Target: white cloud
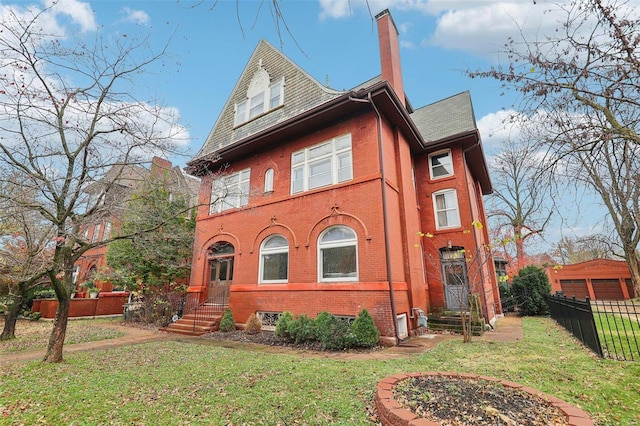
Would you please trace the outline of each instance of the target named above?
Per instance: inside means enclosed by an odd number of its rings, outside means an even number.
[[[65,15],[69,17],[73,23],[79,25],[84,32],[89,31],[96,31],[97,25],[95,15],[89,3],[76,0],[44,0],[44,7],[50,7],[54,15]]]
[[[520,135],[520,127],[518,123],[522,115],[516,111],[512,110],[501,110],[496,112],[487,114],[479,119],[477,123],[485,150],[489,155],[499,150],[502,144],[506,141],[514,141],[519,139]]]
[[[149,15],[145,12],[141,10],[135,10],[128,8],[130,7],[126,7],[122,9],[122,13],[126,15],[125,20],[129,22],[132,22],[140,24],[148,24],[151,20]]]
[[[320,0],[321,11],[320,15],[321,19],[332,18],[344,18],[352,16],[359,11],[363,11],[374,16],[385,9],[410,10],[417,10],[427,14],[431,8],[429,0],[337,0]]]

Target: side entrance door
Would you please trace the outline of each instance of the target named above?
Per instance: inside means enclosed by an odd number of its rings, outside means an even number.
[[[446,309],[459,312],[468,310],[468,286],[467,271],[464,256],[464,252],[461,250],[441,250],[442,273],[446,305]]]
[[[232,245],[225,242],[214,244],[209,253],[209,268],[208,299],[216,299],[216,302],[225,303],[228,301],[229,293],[229,288],[232,282],[234,266],[234,249]]]

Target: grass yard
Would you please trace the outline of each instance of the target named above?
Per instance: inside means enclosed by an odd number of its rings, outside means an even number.
[[[49,321],[34,321],[20,320],[16,326],[16,339],[0,342],[0,357],[4,354],[41,349],[46,349],[53,324]],[[83,343],[120,337],[125,334],[108,326],[121,322],[121,319],[93,319],[87,320],[84,319],[80,320],[69,320],[65,340],[65,344]],[[4,327],[4,321],[0,321],[0,327]]]
[[[462,339],[447,341],[424,354],[384,360],[341,360],[319,355],[262,352],[258,346],[255,350],[231,349],[209,340],[165,341],[98,351],[66,354],[66,363],[55,365],[27,362],[3,366],[0,375],[0,423],[11,425],[32,424],[201,425],[363,425],[372,424],[366,408],[371,405],[376,384],[381,378],[394,373],[432,370],[476,373],[512,380],[559,397],[590,412],[599,425],[640,425],[640,363],[599,360],[548,318],[523,318],[524,340],[519,342],[493,343],[476,340],[469,344],[462,343]]]
[[[640,324],[632,319],[627,318],[626,316],[612,313],[594,313],[595,323],[603,350],[607,352],[609,357],[614,358],[620,358],[630,360],[640,361],[640,348],[637,343],[640,339]]]

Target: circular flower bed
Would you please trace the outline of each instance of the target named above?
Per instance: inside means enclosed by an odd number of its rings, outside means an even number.
[[[556,426],[588,426],[594,424],[587,413],[557,398],[527,387],[508,381],[470,374],[429,372],[393,375],[379,382],[375,399],[380,421],[386,426],[478,426],[482,425],[501,426],[522,425],[531,426],[551,425]]]

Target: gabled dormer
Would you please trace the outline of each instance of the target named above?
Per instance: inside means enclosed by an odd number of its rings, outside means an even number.
[[[272,82],[268,72],[264,67],[261,58],[258,64],[258,68],[250,82],[245,99],[234,105],[234,127],[240,126],[258,117],[271,112],[284,104],[284,97],[285,77],[283,76]]]
[[[253,53],[227,101],[202,148],[190,163],[193,169],[197,165],[220,156],[224,157],[225,149],[239,143],[250,143],[251,137],[289,119],[293,118],[326,102],[341,96],[344,92],[334,90],[324,86],[295,64],[266,41],[261,40]]]

